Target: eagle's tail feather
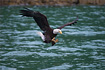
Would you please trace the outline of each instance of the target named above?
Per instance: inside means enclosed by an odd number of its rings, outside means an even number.
[[[37,32],[37,34],[41,37],[43,41],[45,41],[45,37],[42,32]]]

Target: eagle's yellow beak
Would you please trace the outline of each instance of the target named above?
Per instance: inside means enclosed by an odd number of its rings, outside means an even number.
[[[62,34],[62,31],[60,29],[59,33]]]

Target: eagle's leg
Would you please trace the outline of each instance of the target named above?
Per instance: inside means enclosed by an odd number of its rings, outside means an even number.
[[[58,43],[58,39],[55,40],[55,37],[51,40],[56,43],[57,41]]]

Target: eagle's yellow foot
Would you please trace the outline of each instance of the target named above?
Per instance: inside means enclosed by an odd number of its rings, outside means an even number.
[[[55,40],[55,36],[52,40],[53,42]]]
[[[60,40],[56,39],[55,42],[58,42]]]
[[[51,40],[54,42],[55,42],[55,37]]]
[[[56,43],[57,41],[58,43],[58,39],[55,40],[55,37],[51,40]]]

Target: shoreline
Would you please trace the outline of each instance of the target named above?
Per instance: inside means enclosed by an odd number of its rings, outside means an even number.
[[[46,6],[44,5],[49,6],[65,6],[78,5],[105,5],[105,0],[84,0],[86,1],[82,0],[39,0],[41,1],[37,0],[0,0],[0,6],[20,6],[18,5],[23,6],[29,6],[30,5],[35,6],[33,5],[40,6]]]

